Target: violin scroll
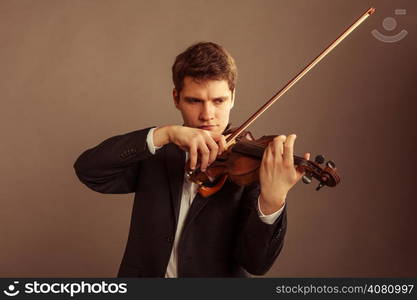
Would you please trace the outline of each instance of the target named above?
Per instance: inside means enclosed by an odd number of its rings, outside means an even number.
[[[325,186],[333,187],[340,183],[340,177],[336,171],[336,164],[330,160],[326,162],[324,167],[320,166],[324,164],[325,159],[323,155],[316,155],[314,162],[303,159],[299,157],[298,167],[300,170],[305,172],[305,174],[302,178],[303,183],[308,184],[312,183],[312,178],[318,179],[319,183],[315,191],[321,190],[320,189]]]

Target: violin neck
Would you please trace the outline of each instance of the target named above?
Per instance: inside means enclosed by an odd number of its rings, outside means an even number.
[[[261,160],[266,147],[262,145],[258,145],[253,143],[247,142],[242,142],[234,145],[231,150],[233,152],[239,153],[248,156]],[[293,155],[294,159],[294,164],[298,166],[301,162],[305,160],[304,158],[296,155]]]

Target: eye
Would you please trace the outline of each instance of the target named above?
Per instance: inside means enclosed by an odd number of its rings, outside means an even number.
[[[217,104],[223,104],[221,103],[225,102],[225,100],[221,98],[217,98],[219,99],[215,99],[214,102]]]
[[[187,98],[187,100],[186,98],[187,102],[192,104],[201,102],[201,100],[194,98]]]

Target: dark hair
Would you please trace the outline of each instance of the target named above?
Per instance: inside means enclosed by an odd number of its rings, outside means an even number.
[[[220,45],[210,42],[200,42],[191,46],[177,56],[172,68],[172,75],[174,86],[178,93],[183,89],[184,79],[187,75],[198,80],[226,80],[232,92],[235,88],[237,77],[237,68],[234,60],[230,54]]]

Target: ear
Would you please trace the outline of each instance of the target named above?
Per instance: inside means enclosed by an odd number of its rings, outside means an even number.
[[[235,88],[232,92],[231,97],[231,107],[229,108],[233,108],[234,104],[235,96],[236,89]]]
[[[173,90],[173,98],[174,104],[177,109],[179,109],[179,94],[175,88]]]

